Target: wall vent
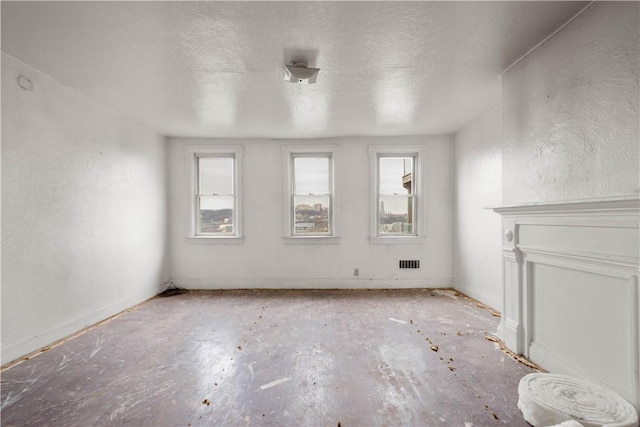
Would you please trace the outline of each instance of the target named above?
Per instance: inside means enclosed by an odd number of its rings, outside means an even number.
[[[420,260],[399,260],[399,268],[402,269],[419,269],[420,267]]]

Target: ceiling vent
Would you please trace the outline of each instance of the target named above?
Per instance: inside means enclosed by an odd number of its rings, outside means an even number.
[[[317,68],[308,68],[306,64],[296,63],[292,65],[284,65],[285,73],[284,80],[289,82],[296,83],[305,83],[312,84],[316,83],[317,77],[320,70]]]

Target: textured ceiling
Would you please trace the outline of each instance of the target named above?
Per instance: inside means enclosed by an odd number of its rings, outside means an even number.
[[[71,87],[84,92],[161,133],[173,136],[260,137],[282,138],[351,135],[390,135],[451,133],[500,102],[500,73],[584,7],[588,2],[114,2],[2,2],[2,50]],[[285,83],[282,66],[300,60],[321,69],[316,85]]]

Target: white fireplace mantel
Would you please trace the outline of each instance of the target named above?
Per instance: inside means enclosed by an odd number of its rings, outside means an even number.
[[[598,382],[617,392],[640,409],[640,293],[638,289],[640,262],[640,198],[636,196],[498,206],[492,209],[502,215],[503,233],[503,266],[504,272],[503,315],[498,333],[508,349],[525,356],[548,371],[578,376]]]

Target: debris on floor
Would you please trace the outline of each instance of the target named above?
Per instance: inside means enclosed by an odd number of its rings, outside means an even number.
[[[522,364],[539,372],[545,372],[540,367],[535,364],[524,357],[516,354],[505,346],[503,342],[496,337],[489,335],[485,331],[485,339],[494,343],[495,346],[514,360]]]
[[[168,281],[170,282],[164,283],[169,286],[161,293],[157,295],[160,297],[168,297],[185,293],[190,292],[187,290],[179,287],[172,281]]]
[[[2,422],[11,425],[28,425],[29,416],[57,420],[55,425],[129,425],[228,425],[231,418],[245,425],[306,425],[312,420],[324,420],[330,425],[405,425],[440,425],[463,426],[499,424],[514,427],[528,427],[515,405],[518,397],[513,391],[520,377],[533,370],[504,356],[483,338],[492,334],[500,320],[463,298],[429,297],[429,291],[415,290],[371,291],[296,290],[279,291],[192,291],[172,298],[154,298],[107,324],[41,354],[37,360],[28,360],[2,372]],[[433,412],[414,410],[423,407],[422,399],[441,389],[465,402],[463,407],[434,407]],[[123,396],[120,378],[127,378],[126,399],[144,389],[146,412],[133,400],[122,400],[125,404],[119,412],[111,410],[108,401],[85,396]],[[97,336],[107,338],[98,357],[93,357],[84,369],[78,369],[73,381],[67,381],[70,369],[65,369],[64,381],[58,383],[60,366],[82,365],[94,351]],[[43,386],[24,391],[35,380],[37,384],[58,384],[69,387],[51,395]],[[270,408],[295,408],[290,412],[266,412]],[[341,417],[333,422],[326,414]],[[402,322],[388,321],[389,315]],[[148,348],[161,349],[150,354]]]
[[[265,390],[273,387],[287,382],[291,380],[291,378],[289,377],[285,377],[260,386],[260,390]]]

